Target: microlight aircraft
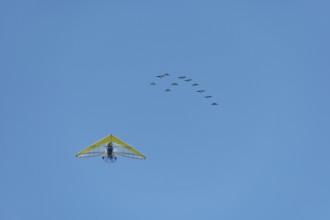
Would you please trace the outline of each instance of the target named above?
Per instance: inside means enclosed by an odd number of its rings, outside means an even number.
[[[129,145],[113,135],[109,135],[104,138],[93,144],[76,154],[76,157],[81,158],[88,157],[101,156],[104,161],[109,162],[114,162],[117,160],[117,156],[122,156],[130,158],[139,159],[146,159],[146,157],[135,149]]]

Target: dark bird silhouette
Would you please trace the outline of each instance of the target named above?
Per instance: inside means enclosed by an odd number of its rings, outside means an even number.
[[[204,90],[197,90],[196,92],[202,93],[206,91]]]
[[[192,79],[187,79],[184,81],[188,82],[192,81]]]
[[[213,96],[207,95],[209,96],[204,96],[204,98],[211,98]]]
[[[156,83],[155,82],[151,82],[150,85],[156,85]]]
[[[200,84],[195,83],[193,84],[191,85],[193,86],[198,86]]]
[[[170,92],[171,90],[170,89],[166,89],[165,92]]]
[[[170,85],[175,86],[179,85],[177,84],[179,83],[174,82]]]
[[[181,76],[177,78],[182,79],[186,78],[186,76],[185,76]]]
[[[218,103],[214,103],[216,102],[212,103],[212,105],[218,105]]]

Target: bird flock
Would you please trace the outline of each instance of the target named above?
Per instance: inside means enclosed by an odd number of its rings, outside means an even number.
[[[210,100],[211,100],[211,104],[212,106],[216,106],[219,104],[213,100],[213,96],[206,93],[206,90],[201,88],[200,87],[199,83],[194,82],[193,79],[183,75],[183,76],[174,77],[174,80],[171,76],[171,74],[170,74],[166,72],[166,73],[155,76],[157,80],[172,79],[171,83],[169,83],[167,84],[167,88],[163,91],[168,92],[172,92],[174,87],[181,86],[182,84],[186,84],[190,85],[196,89],[195,92],[202,94],[206,94],[203,97],[204,98]],[[154,81],[156,80],[150,82],[151,87],[152,86],[157,86],[159,81]]]

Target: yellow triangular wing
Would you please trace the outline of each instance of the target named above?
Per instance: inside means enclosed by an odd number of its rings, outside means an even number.
[[[83,157],[100,156],[104,155],[105,157],[106,153],[105,146],[109,143],[113,143],[114,145],[114,153],[117,155],[141,159],[146,159],[146,157],[135,149],[129,145],[113,135],[110,135],[106,137],[91,145],[85,149],[76,154],[76,157]]]
[[[146,157],[135,149],[129,145],[113,135],[110,135],[113,143],[117,144],[128,151],[124,152],[126,151],[121,151],[119,150],[114,152],[118,154],[118,155],[130,157],[142,159],[146,159]]]

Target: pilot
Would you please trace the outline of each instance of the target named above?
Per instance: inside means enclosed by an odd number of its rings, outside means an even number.
[[[107,146],[107,154],[109,158],[112,158],[113,154],[112,156],[113,152],[113,148],[112,143],[109,143]]]
[[[117,160],[117,158],[114,154],[113,156],[113,148],[112,143],[109,143],[107,146],[107,154],[108,158],[110,158],[112,160]]]

